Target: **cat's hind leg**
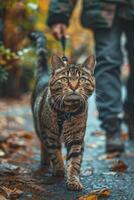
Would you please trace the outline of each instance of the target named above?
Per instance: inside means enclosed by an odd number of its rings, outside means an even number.
[[[44,143],[42,141],[41,143],[41,166],[44,167],[49,168],[50,166],[50,160],[48,152],[46,147]]]
[[[45,142],[47,150],[49,155],[49,157],[52,163],[53,171],[53,175],[56,176],[64,176],[64,166],[61,150],[61,146],[60,141],[56,140],[55,141],[49,138],[47,138],[46,143]]]

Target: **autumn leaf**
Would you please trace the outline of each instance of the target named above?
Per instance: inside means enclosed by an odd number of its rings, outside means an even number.
[[[118,160],[114,162],[111,168],[112,171],[123,172],[127,170],[128,166],[121,160]]]
[[[99,200],[100,197],[106,198],[109,197],[111,192],[110,191],[108,188],[101,188],[103,189],[99,189],[91,191],[90,193],[79,198],[78,200]]]
[[[98,197],[96,195],[90,194],[89,195],[85,195],[85,196],[79,198],[78,200],[98,200]]]
[[[22,195],[23,191],[20,190],[16,188],[15,189],[11,189],[4,186],[1,186],[0,189],[0,194],[1,192],[3,196],[8,199],[15,199]]]

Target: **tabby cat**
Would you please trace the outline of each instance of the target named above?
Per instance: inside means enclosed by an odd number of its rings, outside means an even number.
[[[37,79],[32,99],[32,108],[36,132],[41,142],[41,158],[42,164],[47,166],[51,165],[53,169],[53,175],[58,176],[64,176],[64,165],[61,152],[61,136],[63,137],[64,143],[67,150],[67,154],[66,159],[67,163],[66,168],[66,184],[68,189],[73,190],[79,190],[83,189],[83,185],[81,183],[79,178],[81,162],[82,162],[84,143],[84,138],[86,126],[88,106],[87,100],[89,96],[93,93],[95,86],[95,81],[93,75],[95,64],[95,60],[94,56],[90,55],[83,64],[71,64],[63,62],[62,59],[55,55],[53,55],[51,60],[52,68],[52,72],[48,81],[48,72],[46,55],[46,51],[44,47],[45,40],[41,34],[33,33],[32,37],[37,43],[38,65]]]

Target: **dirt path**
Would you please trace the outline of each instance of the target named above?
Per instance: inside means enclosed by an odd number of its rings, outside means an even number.
[[[34,132],[30,108],[29,101],[24,98],[19,101],[6,101],[4,100],[0,101],[0,106],[1,110],[0,115],[0,133],[1,131],[0,140],[0,200],[10,199],[21,200],[74,200],[85,194],[88,194],[95,189],[108,188],[111,192],[110,196],[104,199],[115,200],[134,200],[134,144],[128,143],[126,133],[123,137],[126,141],[126,153],[119,158],[114,158],[111,154],[111,159],[105,154],[104,150],[105,138],[103,132],[100,131],[98,127],[99,123],[97,119],[97,114],[94,103],[94,98],[91,99],[89,103],[89,118],[87,124],[87,128],[85,140],[85,149],[81,172],[81,179],[86,188],[81,192],[70,192],[66,189],[64,180],[51,177],[51,171],[40,168],[40,157],[39,142]],[[63,147],[63,158],[65,158],[65,150]],[[88,196],[88,200],[94,200]],[[105,198],[97,198],[102,200]]]

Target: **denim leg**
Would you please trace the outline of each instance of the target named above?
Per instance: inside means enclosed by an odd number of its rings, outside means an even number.
[[[124,21],[124,31],[126,35],[127,39],[126,48],[128,52],[128,55],[130,67],[130,73],[127,84],[127,91],[126,104],[130,105],[134,110],[134,21]]]
[[[112,116],[116,116],[121,113],[123,109],[121,97],[121,90],[120,71],[120,67],[122,64],[122,54],[120,42],[121,38],[122,31],[122,27],[119,19],[117,17],[115,21],[111,28],[99,28],[94,31],[95,40],[96,44],[95,46],[97,63],[95,71],[96,85],[96,102],[99,113],[99,117],[103,124],[104,121]]]

